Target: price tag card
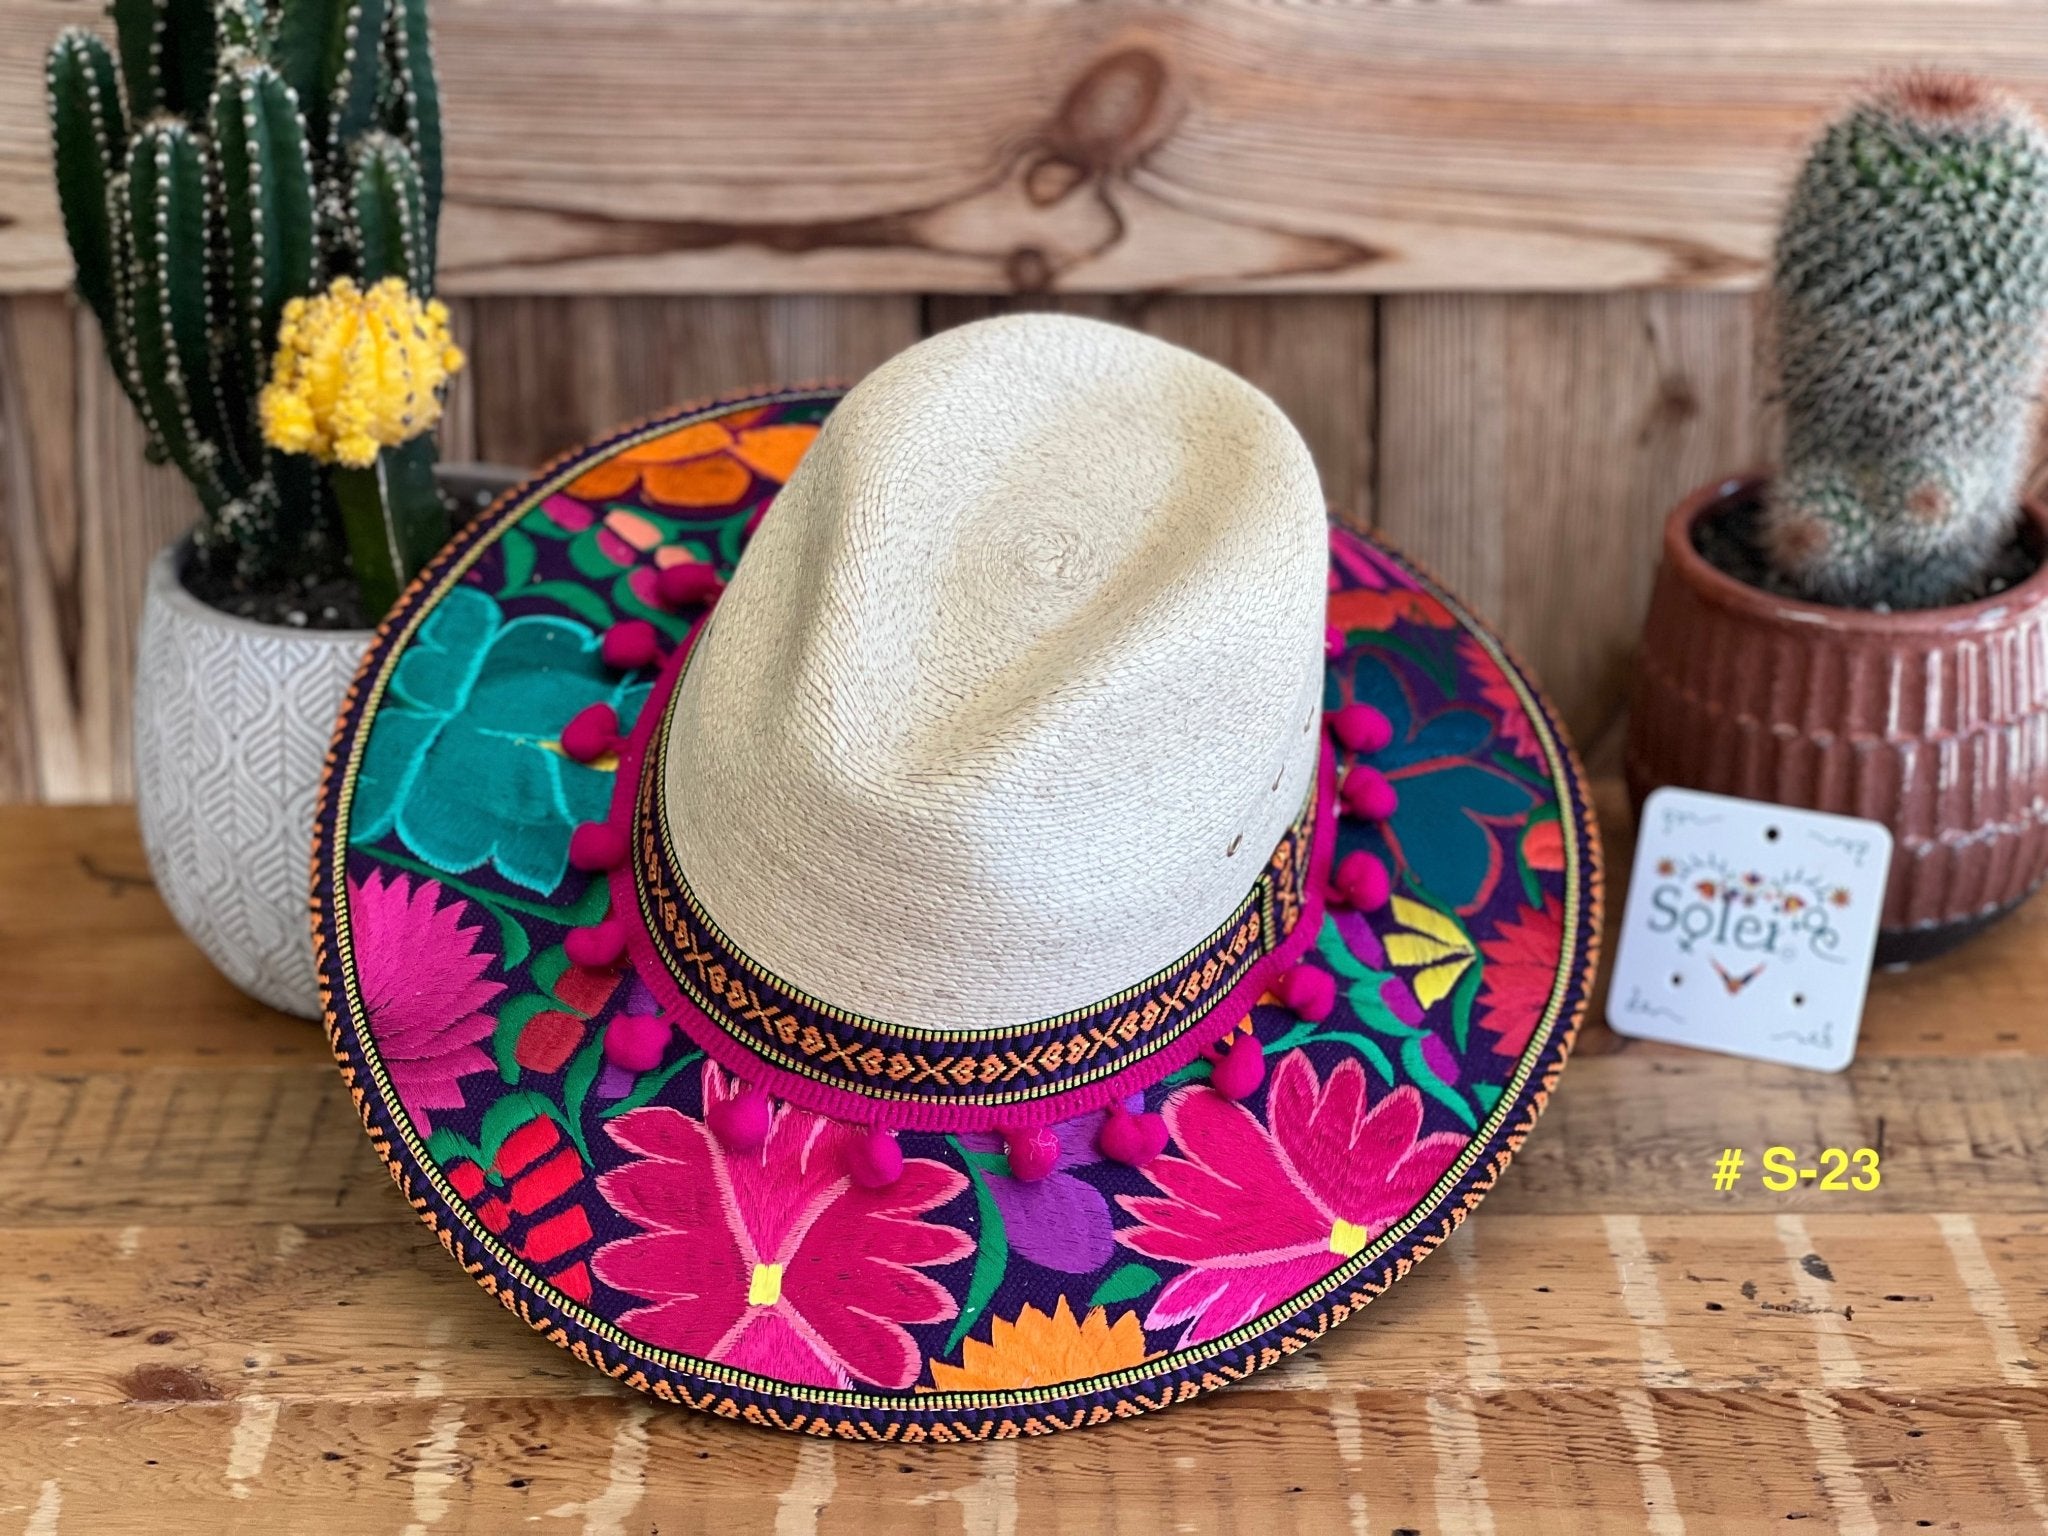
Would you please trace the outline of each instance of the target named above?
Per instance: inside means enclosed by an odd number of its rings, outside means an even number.
[[[1840,1071],[1854,1057],[1893,844],[1888,829],[1875,822],[1666,787],[1645,801],[1607,1008],[1608,1022],[1617,1033],[1825,1071]]]

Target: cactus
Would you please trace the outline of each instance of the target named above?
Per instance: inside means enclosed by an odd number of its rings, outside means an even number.
[[[51,48],[47,66],[58,194],[81,298],[97,317],[112,368],[144,422],[152,458],[173,463],[192,484],[203,509],[194,544],[209,572],[246,591],[334,575],[347,563],[367,595],[395,592],[436,545],[446,520],[431,486],[432,439],[403,444],[402,463],[378,478],[403,504],[386,508],[381,532],[354,493],[345,519],[333,481],[340,468],[267,444],[256,404],[271,375],[285,307],[347,277],[370,285],[394,275],[423,300],[433,289],[442,138],[424,0],[111,0],[114,48],[83,29],[66,30]]]
[[[1801,594],[1826,603],[1900,609],[1941,605],[1978,593],[2014,538],[2035,396],[2048,355],[2048,134],[2028,111],[1966,76],[1915,74],[1886,83],[1829,126],[1812,149],[1792,193],[1776,249],[1774,294],[1786,421],[1785,465],[1764,506],[1763,551],[1778,575]]]

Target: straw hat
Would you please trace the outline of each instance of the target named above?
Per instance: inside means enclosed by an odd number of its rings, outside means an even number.
[[[1474,1203],[1540,1107],[1582,1008],[1596,926],[1597,856],[1571,752],[1519,671],[1450,599],[1386,552],[1327,525],[1309,453],[1275,405],[1228,371],[1139,334],[1087,321],[1024,315],[949,331],[901,354],[854,389],[775,392],[674,414],[569,457],[461,534],[387,619],[339,726],[315,860],[316,931],[335,1047],[377,1145],[421,1213],[487,1288],[591,1363],[664,1397],[782,1425],[917,1439],[1066,1427],[1168,1402],[1270,1362],[1388,1283]]]

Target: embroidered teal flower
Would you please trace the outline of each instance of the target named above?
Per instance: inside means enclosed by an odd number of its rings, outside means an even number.
[[[1503,829],[1515,836],[1544,798],[1542,790],[1492,756],[1495,729],[1492,717],[1459,701],[1454,674],[1431,674],[1418,664],[1401,669],[1371,647],[1392,643],[1384,635],[1359,647],[1353,661],[1348,699],[1336,670],[1331,671],[1324,702],[1330,710],[1352,701],[1369,703],[1386,715],[1393,728],[1392,742],[1371,759],[1398,790],[1398,808],[1387,824],[1368,833],[1347,825],[1339,855],[1355,845],[1368,846],[1405,872],[1408,882],[1449,910],[1469,916],[1489,901],[1504,868]],[[1447,703],[1432,711],[1421,706],[1413,694],[1425,675],[1443,690]]]
[[[600,660],[598,635],[581,621],[553,615],[525,615],[507,620],[494,599],[474,587],[457,586],[438,603],[399,663],[373,722],[351,809],[351,841],[367,844],[393,832],[408,850],[433,868],[457,874],[489,863],[506,879],[537,893],[552,893],[565,876],[569,838],[576,824],[605,816],[615,780],[609,764],[581,765],[562,753],[558,734],[578,710],[606,701],[629,723],[649,692],[646,683],[621,679]]]

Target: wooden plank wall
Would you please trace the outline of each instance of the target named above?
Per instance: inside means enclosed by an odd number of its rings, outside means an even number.
[[[1587,296],[1233,296],[1061,299],[1058,306],[1125,321],[1225,362],[1273,394],[1307,435],[1339,515],[1383,528],[1499,625],[1548,685],[1581,743],[1590,747],[1616,720],[1662,512],[1688,486],[1757,457],[1748,297],[1732,293],[1655,293]],[[105,373],[91,325],[57,296],[13,296],[0,308],[0,800],[96,800],[129,794],[126,683],[144,565],[187,516],[183,487],[169,472],[144,466],[129,409]],[[675,402],[769,381],[856,377],[926,332],[1028,301],[956,296],[580,297],[485,296],[456,302],[472,364],[443,446],[446,455],[535,464],[605,427]]]
[[[450,147],[444,279],[474,361],[451,408],[444,452],[531,464],[614,422],[679,400],[770,381],[856,376],[923,333],[1016,304],[1053,304],[1134,324],[1218,358],[1273,392],[1311,440],[1339,515],[1384,528],[1498,624],[1546,683],[1584,747],[1613,734],[1664,509],[1693,483],[1769,456],[1769,417],[1758,405],[1754,294],[1778,197],[1806,135],[1852,83],[1881,67],[1935,61],[1985,69],[2048,101],[2048,8],[2026,0],[1936,6],[1893,0],[1614,0],[1412,8],[1360,0],[1196,0],[1192,3],[791,0],[744,8],[711,0],[436,0]],[[58,26],[93,19],[84,0],[0,0],[0,801],[117,799],[129,793],[126,685],[143,567],[187,515],[178,484],[140,462],[135,424],[106,376],[93,330],[60,296],[68,275],[49,185],[38,57]]]

